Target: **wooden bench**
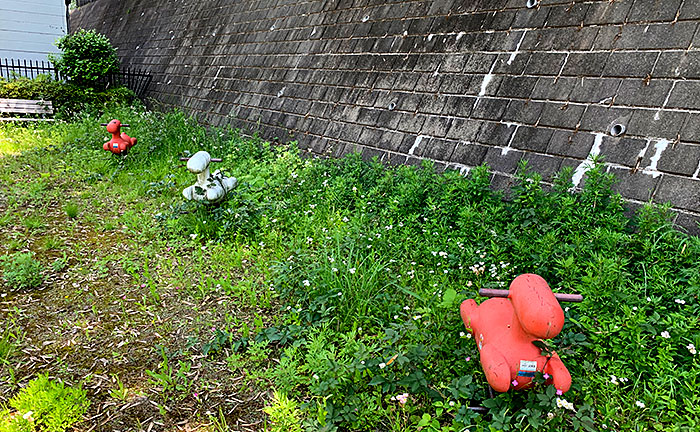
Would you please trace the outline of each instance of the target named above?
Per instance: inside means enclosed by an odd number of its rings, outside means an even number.
[[[42,116],[40,117],[0,117],[0,121],[54,121],[54,118],[46,118],[43,116],[52,116],[54,112],[51,101],[39,100],[11,99],[4,99],[0,98],[0,114],[5,114],[24,115],[28,114]]]

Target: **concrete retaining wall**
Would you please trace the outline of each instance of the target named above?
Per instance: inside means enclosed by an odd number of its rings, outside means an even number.
[[[148,69],[156,76],[148,95],[168,106],[181,107],[211,125],[232,125],[273,138],[298,140],[301,146],[319,154],[341,155],[355,150],[390,163],[416,163],[423,158],[434,160],[438,166],[463,170],[485,163],[493,168],[495,185],[507,187],[519,161],[525,159],[548,180],[564,165],[575,169],[575,182],[583,184],[590,155],[600,155],[619,178],[618,189],[634,206],[649,200],[674,203],[678,224],[699,231],[693,221],[700,219],[700,50],[700,2],[689,0],[606,0],[572,1],[542,0],[537,7],[527,8],[527,0],[422,1],[360,0],[151,0],[97,0],[72,12],[72,28],[93,28],[108,35],[117,48],[124,65]]]

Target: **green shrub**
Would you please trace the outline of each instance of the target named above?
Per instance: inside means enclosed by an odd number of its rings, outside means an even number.
[[[101,91],[96,91],[89,87],[83,88],[71,83],[56,81],[47,75],[40,75],[33,79],[22,77],[11,80],[0,79],[0,98],[29,99],[37,100],[42,99],[51,101],[58,118],[70,118],[82,112],[113,107],[124,104],[130,104],[137,98],[132,91],[124,87],[116,87]]]
[[[47,375],[39,375],[9,401],[9,406],[15,409],[12,413],[9,409],[0,410],[0,432],[34,431],[38,430],[48,432],[63,432],[79,421],[89,406],[85,391],[80,388],[74,388],[66,387],[63,383],[50,380]]]
[[[117,72],[119,68],[119,61],[116,54],[116,50],[111,44],[107,37],[92,30],[81,29],[76,32],[57,39],[56,46],[63,51],[61,55],[50,55],[50,59],[62,75],[69,78],[71,82],[84,87],[95,87],[98,80],[111,73]]]
[[[7,285],[16,289],[26,289],[36,287],[42,283],[43,279],[41,272],[41,263],[33,257],[33,253],[29,252],[23,253],[19,252],[14,254],[0,258],[0,262],[3,272],[3,277]]]

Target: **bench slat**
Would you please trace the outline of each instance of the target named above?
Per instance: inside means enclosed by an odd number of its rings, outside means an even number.
[[[0,107],[0,112],[5,113],[15,113],[38,114],[52,114],[54,110],[48,110],[43,108],[31,107],[27,107],[15,108],[10,110],[6,110]]]
[[[44,103],[51,104],[51,100],[34,100],[22,99],[4,98],[0,98],[0,103],[9,103],[13,102],[18,103]]]
[[[6,111],[16,109],[40,109],[49,110],[53,107],[49,104],[8,104],[0,103],[0,110],[4,110]]]
[[[0,121],[37,121],[35,122],[42,121],[55,121],[55,119],[45,118],[0,118]]]
[[[17,103],[9,103],[0,101],[0,109],[11,109],[27,107],[47,108],[50,109],[52,108],[52,104],[50,103],[39,101],[32,103],[27,103],[23,102]]]

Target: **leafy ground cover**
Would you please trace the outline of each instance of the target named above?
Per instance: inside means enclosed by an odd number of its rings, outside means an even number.
[[[101,116],[88,115],[65,124],[0,128],[0,228],[4,283],[0,308],[5,325],[0,340],[0,402],[6,403],[30,380],[44,374],[85,391],[90,404],[77,430],[365,430],[369,431],[612,430],[697,430],[700,416],[698,381],[700,241],[671,228],[664,208],[647,207],[630,220],[619,197],[611,191],[612,180],[600,165],[589,173],[584,190],[571,192],[571,172],[563,171],[550,189],[523,166],[508,199],[490,188],[488,168],[475,168],[465,177],[453,172],[436,174],[430,166],[389,168],[353,155],[338,160],[305,158],[292,146],[277,146],[225,130],[206,130],[179,113],[162,114],[134,108],[116,108]],[[584,303],[565,305],[566,327],[552,344],[571,372],[575,384],[563,397],[542,384],[532,391],[491,395],[479,365],[476,344],[465,335],[457,308],[462,299],[477,298],[478,288],[505,288],[516,275],[528,272],[540,274],[558,291],[583,293]],[[183,202],[180,191],[195,180],[177,159],[202,149],[225,160],[218,166],[238,178],[240,184],[227,202],[211,208]],[[139,142],[126,159],[102,151],[105,134],[99,124],[113,117],[129,123]],[[6,270],[12,277],[31,283],[18,290]],[[469,406],[484,406],[484,414],[470,410]]]

